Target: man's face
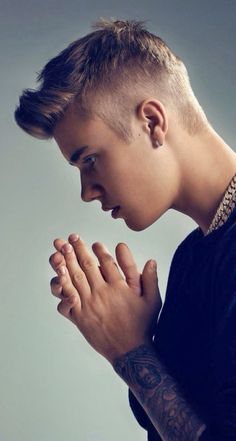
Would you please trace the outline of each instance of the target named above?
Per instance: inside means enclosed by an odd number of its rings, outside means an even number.
[[[116,210],[115,217],[123,218],[128,227],[136,232],[145,229],[158,219],[170,206],[167,168],[168,164],[168,156],[163,148],[155,149],[148,134],[143,130],[140,122],[134,120],[133,127],[134,139],[130,145],[126,143],[100,119],[82,120],[71,107],[54,129],[54,137],[62,153],[68,162],[73,161],[73,165],[80,170],[81,184],[81,196],[84,201],[89,202],[95,200],[100,200],[103,209],[119,207],[119,211]],[[86,146],[78,158],[79,149]]]

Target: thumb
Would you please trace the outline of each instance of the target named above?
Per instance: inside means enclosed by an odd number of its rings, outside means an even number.
[[[155,307],[156,306],[159,311],[162,305],[162,300],[160,294],[158,283],[157,269],[157,265],[155,260],[148,260],[144,266],[144,267],[141,278],[142,282],[142,289],[144,297],[146,297],[147,301],[153,303]]]

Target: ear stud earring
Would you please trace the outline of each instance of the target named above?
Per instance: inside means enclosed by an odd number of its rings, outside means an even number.
[[[162,145],[156,138],[154,141],[154,147],[157,147],[155,148],[162,146]]]

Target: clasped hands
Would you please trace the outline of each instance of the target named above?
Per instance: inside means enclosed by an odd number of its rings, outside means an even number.
[[[83,240],[77,234],[70,234],[68,242],[62,239],[56,239],[53,244],[57,251],[50,256],[50,264],[57,274],[51,281],[51,293],[61,300],[57,308],[60,313],[75,324],[91,346],[111,363],[119,356],[142,344],[151,342],[152,333],[162,305],[158,284],[157,272],[152,260],[147,261],[141,275],[127,244],[119,243],[116,247],[116,261],[102,243],[97,242],[92,245],[93,252],[98,259],[99,265],[94,257],[88,250]]]

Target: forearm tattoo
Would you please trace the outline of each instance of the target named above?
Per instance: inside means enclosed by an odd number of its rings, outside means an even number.
[[[128,385],[146,412],[161,437],[163,441],[197,441],[206,427],[183,397],[174,379],[168,374],[167,370],[161,361],[159,361],[158,356],[151,343],[142,345],[117,358],[113,362],[113,368],[117,373]]]

